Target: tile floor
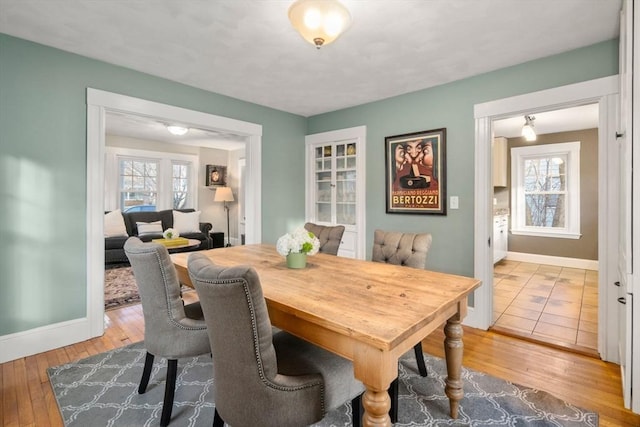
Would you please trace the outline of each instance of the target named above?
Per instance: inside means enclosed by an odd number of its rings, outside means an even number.
[[[494,265],[494,294],[493,298],[494,312],[494,327],[498,330],[502,329],[511,334],[577,350],[582,350],[588,353],[597,352],[598,282],[597,271],[503,260]]]

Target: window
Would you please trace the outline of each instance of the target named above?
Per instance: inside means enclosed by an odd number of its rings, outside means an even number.
[[[190,193],[189,192],[189,184],[190,182],[189,175],[190,164],[185,162],[173,162],[172,167],[173,173],[172,177],[173,199],[173,209],[181,209],[187,207],[189,200]]]
[[[111,147],[107,147],[106,154],[105,183],[105,210],[121,209],[123,211],[153,211],[158,210],[192,208],[196,207],[197,179],[197,171],[194,165],[198,165],[198,157],[194,155],[148,151]]]
[[[580,142],[563,143],[511,148],[512,214],[512,234],[576,239],[580,238]]]
[[[119,208],[124,211],[130,208],[143,205],[150,206],[156,206],[157,202],[157,183],[159,162],[156,160],[150,160],[130,158],[119,158]]]

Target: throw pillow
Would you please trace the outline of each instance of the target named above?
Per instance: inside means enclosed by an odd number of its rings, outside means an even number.
[[[105,214],[104,221],[104,237],[106,238],[111,237],[128,236],[128,235],[122,214],[120,210],[118,209]]]
[[[156,235],[162,235],[163,231],[162,227],[162,223],[160,220],[158,221],[148,223],[144,222],[136,222],[137,227],[138,231],[138,236],[155,234]]]
[[[200,232],[199,221],[201,211],[191,212],[186,213],[174,210],[173,213],[173,228],[177,230],[182,235],[186,233],[195,233]]]

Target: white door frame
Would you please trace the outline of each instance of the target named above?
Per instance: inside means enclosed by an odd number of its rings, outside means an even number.
[[[617,209],[615,185],[617,156],[615,152],[608,149],[615,140],[617,107],[618,79],[617,75],[474,105],[475,126],[475,191],[474,214],[475,231],[474,236],[474,276],[484,283],[474,293],[474,308],[469,311],[465,324],[486,330],[492,325],[492,302],[493,265],[492,248],[489,242],[493,240],[492,169],[491,143],[492,139],[492,121],[514,116],[535,113],[598,102],[599,106],[598,154],[599,164],[598,252],[599,262],[599,296],[598,349],[603,360],[616,362],[617,357],[618,329],[615,323],[617,309],[612,287],[605,284],[615,281],[616,268],[615,257],[617,249]]]
[[[104,192],[105,115],[107,111],[127,113],[163,119],[167,121],[174,121],[202,129],[229,132],[247,137],[246,152],[246,161],[249,166],[246,170],[245,206],[248,211],[253,213],[246,225],[246,243],[261,243],[261,159],[262,129],[261,125],[196,111],[114,93],[88,88],[87,93],[87,195],[86,218],[87,233],[86,237],[87,253],[87,317],[89,321],[88,335],[85,339],[102,335],[104,331],[104,244],[103,236]]]
[[[245,234],[246,230],[245,224],[246,220],[246,213],[245,196],[244,192],[239,192],[238,197],[238,233],[236,245],[240,245],[242,242],[242,235]],[[246,158],[243,157],[239,159],[237,163],[238,167],[239,179],[239,184],[240,188],[246,188]]]

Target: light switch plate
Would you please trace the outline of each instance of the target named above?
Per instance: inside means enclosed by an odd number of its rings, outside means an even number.
[[[458,196],[451,196],[450,199],[450,209],[459,209],[459,200]]]

